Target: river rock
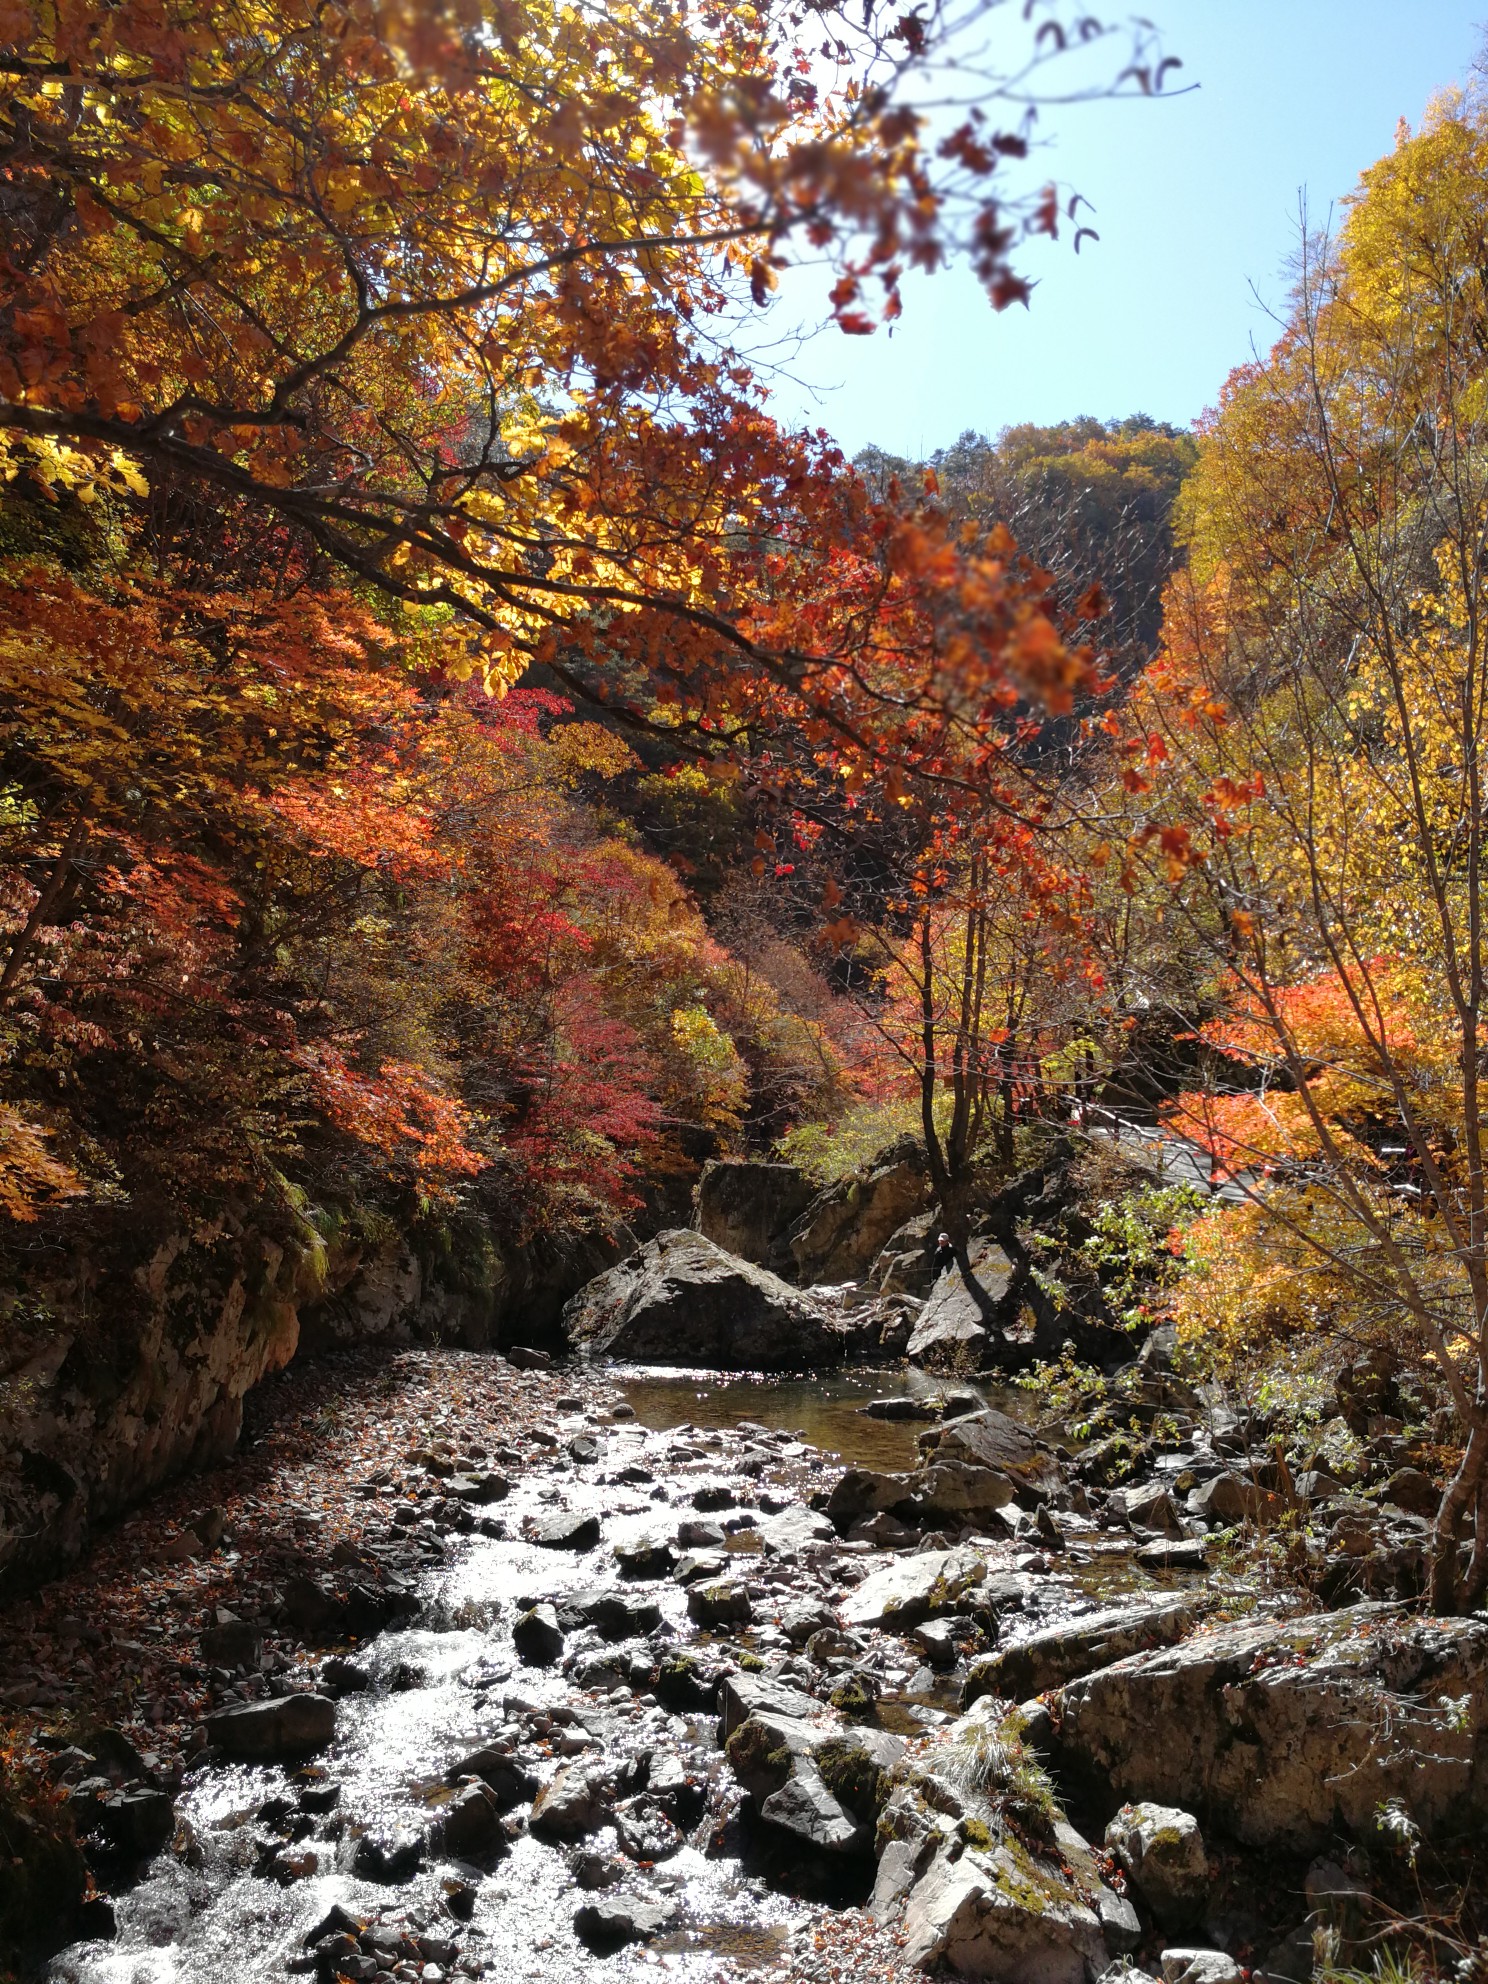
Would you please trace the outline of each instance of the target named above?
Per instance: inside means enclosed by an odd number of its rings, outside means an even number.
[[[662,1932],[675,1919],[676,1907],[656,1900],[612,1894],[580,1905],[573,1918],[575,1932],[584,1943],[598,1952],[612,1951],[633,1942],[650,1940]]]
[[[872,1514],[890,1510],[906,1497],[909,1476],[852,1468],[845,1471],[834,1484],[828,1495],[826,1513],[833,1521],[845,1525]]]
[[[924,1146],[908,1136],[881,1150],[867,1167],[825,1188],[810,1204],[791,1230],[788,1247],[799,1279],[807,1285],[863,1280],[888,1240],[911,1216],[924,1210],[932,1195]]]
[[[1178,1645],[1134,1655],[1072,1681],[1063,1690],[1059,1720],[1061,1754],[1093,1781],[1107,1784],[1116,1797],[1198,1809],[1245,1844],[1316,1853],[1341,1827],[1365,1839],[1375,1836],[1378,1809],[1397,1797],[1428,1838],[1481,1826],[1488,1813],[1488,1616],[1425,1620],[1393,1605],[1366,1605],[1282,1622],[1253,1619],[1213,1628]]]
[[[169,1793],[149,1785],[135,1785],[119,1790],[107,1790],[95,1801],[85,1821],[78,1813],[79,1830],[95,1829],[103,1835],[114,1850],[131,1859],[148,1857],[159,1851],[171,1839],[175,1824],[174,1805]]]
[[[986,1561],[974,1548],[964,1546],[943,1550],[926,1550],[902,1559],[871,1575],[845,1598],[841,1608],[842,1619],[849,1625],[910,1629],[928,1617],[956,1610],[986,1577]]]
[[[767,1270],[723,1251],[701,1234],[675,1228],[662,1233],[583,1289],[564,1309],[564,1324],[573,1347],[586,1358],[613,1358],[655,1365],[706,1366],[719,1369],[799,1369],[841,1361],[845,1340],[823,1307]]]
[[[773,1555],[797,1555],[837,1541],[834,1523],[825,1515],[798,1502],[764,1519],[758,1526],[766,1553]]]
[[[1058,1459],[1046,1445],[1006,1413],[989,1408],[955,1418],[920,1435],[917,1443],[926,1465],[957,1464],[1003,1474],[1012,1485],[1015,1497],[1025,1505],[1061,1498],[1067,1489]]]
[[[837,1622],[834,1610],[824,1601],[808,1601],[791,1602],[782,1608],[777,1621],[778,1626],[792,1646],[805,1646],[818,1631],[835,1627]]]
[[[1014,1278],[1013,1265],[1001,1248],[988,1240],[972,1244],[968,1261],[974,1278],[986,1296],[992,1312],[992,1327],[957,1267],[941,1273],[910,1336],[906,1352],[910,1362],[928,1369],[949,1372],[971,1372],[983,1369],[993,1356],[995,1325],[1003,1320]]]
[[[548,1604],[539,1604],[522,1613],[514,1623],[512,1634],[514,1647],[520,1659],[530,1665],[551,1665],[561,1658],[564,1649],[565,1637],[554,1608]]]
[[[518,1761],[510,1750],[496,1747],[484,1747],[458,1760],[446,1774],[446,1783],[455,1787],[469,1777],[478,1777],[492,1794],[500,1811],[505,1812],[534,1798],[540,1788],[538,1779]]]
[[[1225,1952],[1210,1948],[1173,1948],[1162,1951],[1160,1961],[1164,1984],[1243,1984],[1244,1973],[1240,1965]]]
[[[936,1421],[942,1416],[939,1404],[933,1399],[909,1395],[894,1395],[873,1399],[859,1409],[859,1415],[889,1421]]]
[[[612,1550],[622,1577],[638,1579],[652,1579],[668,1576],[676,1563],[675,1554],[670,1538],[658,1532],[648,1532],[640,1536],[616,1543]]]
[[[751,1603],[745,1585],[734,1580],[723,1579],[694,1585],[688,1589],[687,1602],[688,1615],[697,1624],[709,1630],[749,1624],[752,1617]]]
[[[336,1727],[336,1705],[331,1699],[317,1694],[295,1693],[280,1698],[222,1708],[204,1718],[210,1744],[230,1757],[263,1761],[275,1761],[311,1754],[325,1748],[333,1739]]]
[[[1206,1522],[1218,1525],[1230,1525],[1245,1521],[1256,1522],[1276,1520],[1286,1510],[1287,1502],[1281,1495],[1263,1488],[1233,1472],[1225,1472],[1191,1490],[1187,1502],[1188,1512]]]
[[[497,1799],[483,1782],[471,1781],[460,1786],[441,1810],[435,1829],[436,1842],[442,1852],[459,1859],[480,1860],[502,1849],[505,1845]]]
[[[1164,1536],[1177,1537],[1184,1533],[1180,1513],[1166,1484],[1159,1480],[1136,1487],[1118,1489],[1110,1495],[1108,1507],[1111,1515],[1124,1519],[1134,1530],[1161,1532]]]
[[[906,1746],[901,1738],[880,1730],[834,1724],[814,1726],[798,1718],[757,1709],[728,1736],[727,1755],[736,1778],[766,1822],[816,1852],[837,1856],[867,1853],[872,1848],[874,1824],[885,1778],[903,1758]]]
[[[895,1515],[926,1526],[948,1519],[957,1525],[967,1521],[980,1523],[1013,1500],[1016,1488],[1008,1476],[991,1468],[974,1466],[955,1460],[934,1463],[904,1478],[905,1496],[893,1506]]]
[[[790,1834],[811,1849],[831,1854],[854,1854],[866,1850],[872,1840],[868,1828],[853,1817],[833,1795],[814,1768],[797,1769],[784,1786],[769,1795],[760,1806],[760,1815],[766,1822]]]
[[[579,1839],[608,1821],[610,1814],[610,1788],[600,1773],[571,1765],[560,1769],[554,1779],[538,1793],[532,1808],[530,1827],[534,1833],[563,1840]]]
[[[972,1661],[963,1685],[962,1704],[968,1706],[987,1694],[1021,1701],[1152,1646],[1170,1644],[1191,1629],[1196,1615],[1194,1606],[1184,1599],[1170,1599],[1106,1609],[1051,1626],[1016,1644],[999,1648]]]
[[[529,1518],[525,1527],[528,1540],[545,1548],[586,1551],[599,1542],[601,1526],[598,1516],[565,1509],[552,1513]]]
[[[820,1714],[821,1706],[814,1697],[786,1683],[757,1675],[740,1672],[724,1676],[720,1685],[721,1731],[725,1740],[751,1715],[764,1715],[799,1720]]]
[[[566,1594],[557,1601],[556,1613],[559,1624],[568,1631],[581,1624],[589,1626],[606,1638],[616,1640],[642,1636],[655,1628],[661,1621],[661,1609],[654,1597],[623,1587],[600,1587]]]
[[[426,1843],[423,1833],[399,1827],[388,1830],[371,1830],[357,1839],[353,1855],[353,1869],[360,1878],[385,1885],[399,1885],[412,1879],[424,1864]]]
[[[1197,1819],[1182,1809],[1145,1802],[1124,1805],[1106,1828],[1105,1843],[1161,1923],[1167,1927],[1178,1927],[1199,1919],[1209,1890],[1208,1860]]]
[[[695,1224],[703,1236],[728,1253],[758,1266],[779,1266],[786,1234],[811,1202],[816,1190],[804,1173],[791,1164],[715,1159],[705,1163],[699,1180]]]

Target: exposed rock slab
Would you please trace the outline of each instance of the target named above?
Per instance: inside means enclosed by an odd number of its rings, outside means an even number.
[[[970,1666],[963,1688],[963,1703],[969,1705],[989,1693],[1019,1702],[1156,1645],[1170,1645],[1193,1628],[1197,1608],[1188,1600],[1168,1599],[1153,1603],[1109,1608],[1054,1625],[1022,1641],[977,1658]]]
[[[1428,1838],[1480,1826],[1488,1814],[1488,1617],[1421,1619],[1392,1606],[1366,1605],[1286,1622],[1252,1620],[1216,1627],[1176,1646],[1134,1655],[1071,1682],[1060,1696],[1060,1739],[1066,1758],[1121,1799],[1148,1800],[1203,1812],[1245,1844],[1310,1852],[1322,1848],[1339,1827],[1368,1838],[1382,1803],[1398,1797]]]

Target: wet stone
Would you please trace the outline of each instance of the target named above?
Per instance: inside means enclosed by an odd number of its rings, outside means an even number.
[[[695,1584],[688,1591],[687,1606],[689,1617],[697,1624],[708,1629],[748,1624],[752,1616],[752,1607],[747,1591],[742,1584],[727,1579],[714,1582]]]
[[[353,1858],[354,1872],[363,1879],[386,1885],[399,1885],[413,1879],[424,1863],[425,1841],[423,1834],[401,1827],[388,1831],[367,1832],[357,1840]]]
[[[563,1656],[563,1631],[558,1622],[558,1614],[551,1605],[535,1605],[520,1615],[512,1630],[512,1642],[520,1658],[531,1667],[550,1667]]]
[[[601,1525],[598,1517],[571,1510],[563,1510],[551,1514],[530,1518],[526,1532],[530,1541],[545,1548],[585,1551],[595,1546],[600,1538]]]
[[[663,1903],[624,1896],[607,1896],[603,1899],[584,1903],[574,1914],[574,1927],[581,1940],[596,1951],[611,1951],[632,1942],[649,1940],[660,1934],[674,1918],[675,1909]]]

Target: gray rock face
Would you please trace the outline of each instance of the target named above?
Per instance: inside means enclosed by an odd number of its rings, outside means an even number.
[[[732,1255],[761,1266],[778,1266],[786,1234],[815,1196],[812,1182],[794,1165],[743,1160],[711,1160],[704,1165],[697,1190],[696,1226],[703,1236]]]
[[[956,1609],[986,1578],[986,1562],[974,1548],[964,1546],[940,1551],[928,1550],[902,1559],[871,1575],[846,1598],[840,1609],[846,1624],[910,1629],[929,1617]]]
[[[825,1189],[806,1209],[790,1234],[789,1248],[799,1279],[807,1286],[863,1279],[895,1230],[928,1205],[931,1193],[924,1148],[913,1138],[904,1138],[879,1153],[868,1168]]]
[[[1150,1647],[1171,1644],[1191,1629],[1196,1616],[1193,1604],[1179,1598],[1150,1603],[1110,1608],[1052,1626],[1018,1643],[979,1657],[971,1664],[963,1688],[963,1704],[968,1705],[989,1694],[1020,1701]]]
[[[968,1372],[982,1369],[990,1359],[995,1339],[975,1298],[956,1269],[941,1273],[909,1338],[906,1354],[912,1363],[937,1371]],[[973,1274],[1000,1317],[1011,1287],[1014,1270],[1005,1252],[993,1242],[975,1242],[969,1255]]]
[[[1124,1805],[1106,1828],[1105,1842],[1163,1926],[1177,1928],[1200,1918],[1209,1887],[1208,1861],[1197,1819],[1179,1808],[1145,1802]]]
[[[734,1369],[798,1369],[841,1361],[845,1338],[813,1300],[763,1268],[724,1252],[701,1234],[675,1228],[662,1233],[583,1289],[564,1309],[564,1325],[573,1347],[586,1358],[613,1358],[640,1363]]]
[[[933,1263],[939,1223],[932,1210],[907,1221],[890,1236],[871,1271],[872,1283],[884,1294],[907,1293],[922,1297],[930,1293],[934,1279]]]
[[[1245,1844],[1317,1852],[1341,1827],[1365,1838],[1373,1835],[1379,1806],[1398,1797],[1427,1837],[1482,1825],[1488,1813],[1488,1616],[1445,1620],[1421,1619],[1390,1605],[1369,1605],[1285,1622],[1249,1621],[1217,1627],[1176,1646],[1134,1655],[1069,1683],[1063,1690],[1059,1740],[1071,1761],[1103,1776],[1117,1796],[1199,1809]]]
[[[311,1754],[324,1748],[333,1740],[336,1724],[336,1704],[325,1696],[304,1693],[221,1709],[204,1718],[209,1740],[213,1746],[231,1757],[269,1761]]]

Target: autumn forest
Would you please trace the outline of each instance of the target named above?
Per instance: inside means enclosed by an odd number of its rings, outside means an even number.
[[[1042,181],[1025,105],[1061,102],[1063,64],[1099,57],[1098,95],[1144,101],[1178,85],[1177,65],[1147,24],[1108,26],[1056,6],[524,0],[0,0],[0,1597],[20,1607],[0,1672],[0,1974],[35,1957],[37,1910],[125,1892],[132,1865],[116,1817],[93,1836],[48,1757],[81,1743],[87,1705],[175,1796],[213,1717],[259,1711],[309,1645],[370,1645],[375,1628],[297,1635],[103,1700],[114,1631],[85,1683],[58,1680],[63,1610],[86,1617],[90,1551],[160,1492],[227,1506],[198,1470],[277,1439],[257,1400],[316,1384],[322,1432],[410,1357],[511,1355],[509,1402],[408,1407],[418,1514],[425,1476],[482,1481],[502,1438],[580,1410],[635,1419],[564,1376],[602,1284],[696,1232],[770,1286],[816,1349],[713,1355],[672,1310],[664,1355],[602,1337],[620,1363],[736,1369],[894,1366],[1022,1389],[1057,1414],[1064,1474],[1026,1496],[1029,1463],[971,1453],[1028,1513],[1024,1553],[1122,1532],[1225,1618],[1350,1617],[1371,1605],[1460,1634],[1423,1696],[1464,1705],[1438,1744],[1488,1782],[1488,96],[1458,89],[1367,165],[1328,231],[1303,232],[1273,344],[1226,379],[1190,430],[1146,416],[970,431],[924,460],[857,453],[775,414],[770,363],[756,354],[783,278],[818,282],[823,338],[886,336],[909,277],[968,264],[998,312],[1040,308],[1028,261],[1034,245],[1078,246],[1079,204]],[[1143,1884],[1140,1854],[1107,1835],[1106,1872],[1168,1982],[1481,1977],[1483,1925],[1450,1798],[1441,1824],[1381,1789],[1357,1852],[1397,1855],[1365,1932],[1308,1893],[1315,1968],[1220,1934]],[[833,1501],[829,1476],[781,1492],[780,1507],[825,1510],[848,1547],[951,1555],[991,1532],[982,1505]],[[1010,1969],[906,1888],[908,1944],[853,1959],[1018,1979],[1093,1980],[1105,1966]],[[294,1593],[276,1559],[259,1612],[211,1583],[217,1538],[189,1536],[150,1587],[164,1619],[179,1575],[272,1635]],[[980,1694],[1068,1702],[1101,1678],[974,1684],[997,1632],[969,1602],[948,1604],[966,1707]],[[374,1975],[371,1904],[345,1909],[312,1960],[329,1977]],[[1119,1778],[1124,1813],[1157,1796],[1254,1847],[1211,1773],[1203,1801]],[[1040,1839],[1016,1747],[992,1836]],[[786,1213],[710,1226],[708,1191],[780,1193]],[[1053,1422],[1009,1405],[1010,1439],[1054,1441]],[[881,1180],[909,1179],[892,1219],[866,1233]],[[1143,1526],[1154,1468],[1173,1517]]]

